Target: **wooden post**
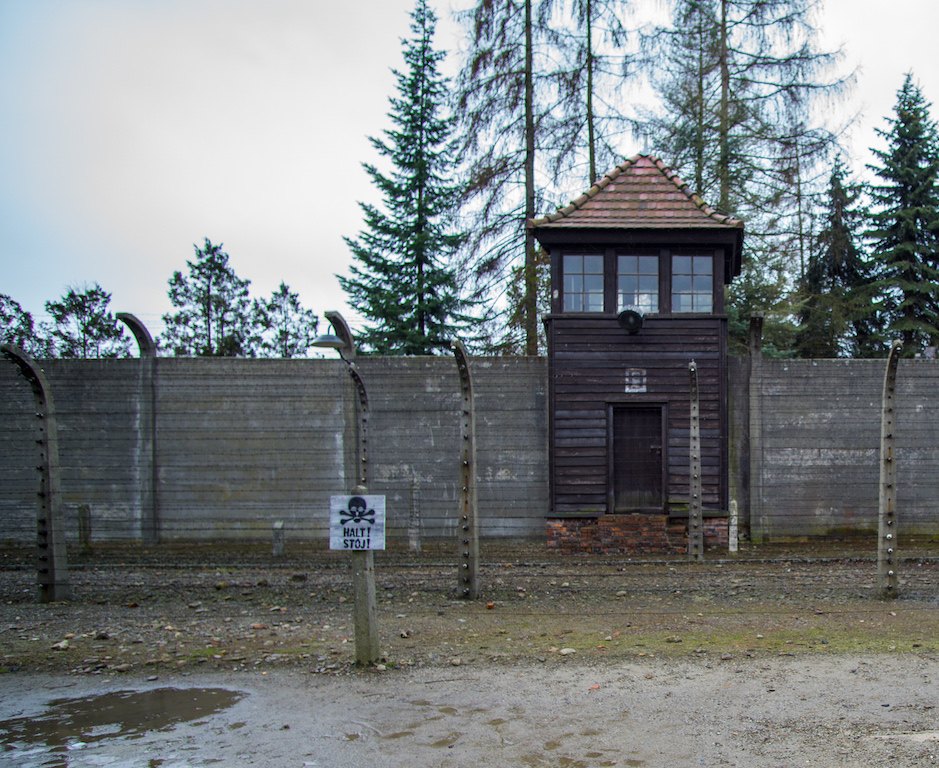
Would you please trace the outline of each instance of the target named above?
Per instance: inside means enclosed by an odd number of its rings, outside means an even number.
[[[377,610],[373,550],[352,552],[356,664],[362,665],[374,664],[379,658],[379,640],[376,616]]]
[[[690,386],[690,427],[689,448],[690,452],[689,483],[688,552],[689,560],[702,561],[704,556],[704,547],[702,501],[702,489],[700,443],[699,401],[697,367],[695,361],[689,362]]]
[[[55,411],[50,388],[41,369],[26,353],[14,346],[2,344],[0,350],[5,357],[16,365],[20,373],[29,383],[34,397],[38,427],[38,437],[39,455],[37,467],[40,475],[38,497],[37,531],[37,579],[40,602],[50,602],[69,599],[71,595],[60,493],[59,457]]]
[[[877,587],[882,598],[894,598],[898,597],[897,556],[896,480],[895,445],[895,396],[896,374],[902,345],[898,340],[892,344],[888,358],[883,387],[880,459],[879,512],[878,519],[878,556]]]
[[[92,531],[91,508],[89,504],[82,504],[77,507],[78,530],[79,542],[82,552],[86,553],[90,552],[91,548]]]
[[[453,340],[452,346],[460,376],[462,396],[460,488],[459,522],[460,552],[459,581],[460,596],[476,600],[479,596],[479,557],[478,518],[476,486],[475,409],[472,381],[468,358],[463,344],[458,340]]]

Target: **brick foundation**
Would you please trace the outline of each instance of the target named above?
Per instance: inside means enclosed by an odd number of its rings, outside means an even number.
[[[676,555],[687,553],[687,523],[683,520],[670,520],[666,515],[644,514],[626,514],[622,515],[605,515],[595,518],[555,518],[547,520],[547,548],[567,553],[620,554],[633,555]],[[726,547],[728,540],[727,520],[723,518],[710,518],[705,520],[705,547]]]

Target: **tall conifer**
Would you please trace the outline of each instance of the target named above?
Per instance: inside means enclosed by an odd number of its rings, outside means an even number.
[[[935,344],[939,338],[939,135],[936,122],[930,117],[930,106],[915,83],[912,74],[907,74],[897,97],[894,118],[888,118],[889,130],[878,129],[878,134],[886,141],[887,149],[871,149],[881,165],[869,165],[881,182],[871,186],[874,227],[870,234],[873,241],[878,274],[878,285],[889,336],[900,336],[904,344],[904,354],[913,355],[927,344]]]
[[[870,266],[862,250],[861,239],[866,212],[860,208],[861,187],[848,179],[848,171],[839,159],[830,176],[823,226],[818,236],[804,276],[800,282],[800,325],[796,340],[796,352],[803,357],[869,357],[883,348],[877,337]]]
[[[387,175],[370,163],[363,166],[383,197],[382,207],[360,203],[366,224],[357,239],[345,238],[355,257],[348,276],[338,276],[351,306],[367,321],[358,338],[367,349],[384,354],[429,354],[447,348],[452,336],[460,327],[464,302],[460,296],[451,259],[464,237],[452,228],[459,188],[452,181],[455,167],[452,145],[453,120],[444,113],[449,88],[438,67],[446,54],[432,48],[437,19],[425,0],[418,0],[411,15],[411,38],[403,42],[404,72],[395,71],[398,96],[391,98],[389,117],[395,127],[384,132],[384,138],[369,138],[372,145],[393,167]]]

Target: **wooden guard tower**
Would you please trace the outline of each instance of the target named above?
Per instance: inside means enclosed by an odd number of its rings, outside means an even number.
[[[619,552],[676,552],[685,550],[690,488],[690,363],[694,361],[698,372],[701,478],[706,540],[726,534],[728,493],[727,320],[724,310],[724,288],[740,271],[743,223],[710,208],[658,159],[641,154],[616,167],[570,205],[549,216],[528,222],[535,236],[551,257],[552,305],[545,322],[548,343],[550,494],[548,546],[580,551]]]

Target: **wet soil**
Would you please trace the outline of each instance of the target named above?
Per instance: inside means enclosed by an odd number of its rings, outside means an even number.
[[[216,761],[247,765],[472,765],[495,755],[502,764],[580,766],[623,765],[939,765],[939,560],[927,547],[902,561],[900,597],[885,601],[875,596],[875,562],[863,553],[750,549],[733,558],[711,552],[705,562],[616,558],[560,558],[531,545],[489,551],[481,571],[482,599],[459,599],[456,566],[444,551],[376,553],[381,661],[369,670],[355,667],[350,563],[341,553],[295,550],[276,562],[261,548],[234,553],[203,549],[74,553],[71,602],[36,604],[35,575],[17,552],[0,557],[0,713],[0,736],[11,733],[10,720],[48,716],[58,700],[173,688],[230,690],[233,701],[211,716],[138,733],[133,741],[153,747],[150,765],[208,765]],[[127,736],[105,723],[105,738],[68,751],[69,765],[148,765],[118,760]]]

